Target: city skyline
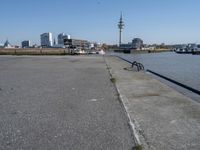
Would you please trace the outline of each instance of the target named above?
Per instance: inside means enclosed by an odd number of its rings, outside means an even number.
[[[129,0],[124,1],[122,0],[111,1],[101,0],[87,0],[83,1],[77,0],[68,2],[64,0],[56,1],[52,0],[48,0],[41,1],[37,0],[33,1],[22,0],[18,1],[9,0],[1,2],[2,9],[0,11],[2,21],[0,31],[0,43],[4,43],[9,38],[10,43],[18,45],[24,40],[31,40],[33,43],[40,44],[40,34],[46,32],[52,32],[55,39],[58,35],[58,34],[63,32],[70,35],[75,38],[111,44],[117,44],[119,38],[117,24],[118,23],[121,11],[123,12],[123,19],[126,25],[124,31],[123,29],[122,43],[126,43],[137,37],[142,38],[146,44],[163,43],[169,44],[184,43],[200,43],[200,41],[198,28],[200,24],[198,17],[199,12],[198,7],[200,2],[196,0],[191,1],[183,0],[174,0],[162,1],[156,0],[152,1],[144,0],[139,1]]]

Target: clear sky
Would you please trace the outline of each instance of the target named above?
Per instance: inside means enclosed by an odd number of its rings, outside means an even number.
[[[111,44],[118,43],[118,33],[117,24],[122,10],[125,24],[125,28],[123,32],[123,43],[130,42],[133,38],[138,37],[142,38],[144,42],[150,44],[163,42],[167,44],[184,43],[200,43],[200,0],[0,0],[0,43],[2,43],[8,38],[11,44],[20,44],[22,40],[30,40],[34,43],[40,44],[40,34],[46,32],[53,32],[54,37],[63,32],[71,35],[72,38],[85,39],[92,41],[103,42]]]

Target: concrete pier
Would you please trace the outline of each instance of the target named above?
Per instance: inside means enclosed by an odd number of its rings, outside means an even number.
[[[64,150],[68,149],[83,150],[132,150],[137,144],[142,145],[144,150],[199,150],[200,146],[200,104],[175,91],[164,84],[154,79],[144,72],[137,72],[131,69],[129,64],[116,57],[101,56],[19,56],[0,56],[0,149],[7,150],[23,149],[54,150]]]
[[[107,70],[106,65],[102,57],[70,56],[39,56],[35,57],[29,56],[0,56],[0,150],[14,150],[18,149],[23,150],[104,150],[132,150],[134,143],[128,123],[127,117],[119,100],[113,83],[111,83],[109,74]]]
[[[200,104],[175,91],[162,83],[152,78],[146,74],[142,72],[135,72],[130,69],[130,64],[127,63],[118,58],[114,57],[107,57],[105,59],[111,74],[115,81],[116,86],[119,93],[124,106],[125,107],[130,120],[130,124],[132,125],[132,131],[134,132],[136,141],[143,146],[143,149],[152,150],[190,150],[188,149],[196,150],[200,150]]]

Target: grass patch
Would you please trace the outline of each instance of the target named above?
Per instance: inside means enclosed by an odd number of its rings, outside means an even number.
[[[116,78],[112,78],[110,79],[112,83],[116,83]]]
[[[138,145],[134,146],[132,150],[142,150],[142,146],[141,145]]]
[[[110,68],[112,67],[107,67],[108,70],[112,69]]]

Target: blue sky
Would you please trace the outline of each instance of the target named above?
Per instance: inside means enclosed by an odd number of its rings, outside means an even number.
[[[86,39],[90,41],[104,42],[106,43],[113,44],[118,43],[118,33],[117,24],[119,20],[120,13],[122,10],[125,24],[125,28],[123,32],[123,43],[130,42],[133,38],[138,37],[142,38],[144,42],[150,44],[163,42],[167,44],[184,43],[200,43],[200,0],[0,0],[0,16],[1,20],[0,25],[0,43],[3,43],[7,37],[12,44],[20,44],[21,41],[29,39],[34,43],[40,44],[40,34],[46,32],[52,32],[55,37],[62,32],[69,34],[74,38],[82,39]]]

